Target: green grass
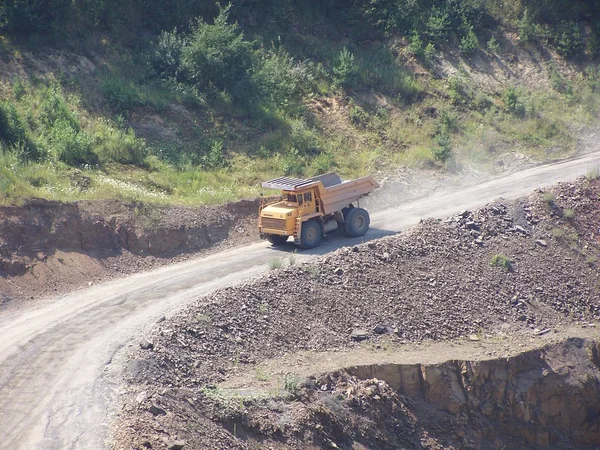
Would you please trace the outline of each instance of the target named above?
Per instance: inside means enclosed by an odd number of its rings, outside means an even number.
[[[501,254],[497,254],[492,257],[492,258],[490,262],[491,265],[495,267],[499,267],[503,268],[508,271],[512,271],[513,266],[511,261],[510,258],[505,255]]]

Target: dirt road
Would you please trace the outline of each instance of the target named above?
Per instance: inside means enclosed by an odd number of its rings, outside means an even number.
[[[268,269],[267,260],[281,254],[282,250],[275,250],[262,242],[97,286],[56,299],[51,299],[19,310],[3,312],[0,319],[0,449],[93,449],[106,447],[112,411],[119,395],[118,372],[122,364],[114,363],[120,351],[147,321],[153,321],[199,296],[259,274]],[[539,187],[573,179],[600,165],[600,153],[594,153],[574,160],[535,168],[472,186],[430,196],[372,213],[372,229],[365,238],[354,240],[336,237],[328,238],[319,249],[299,253],[296,258],[300,262],[343,246],[393,233],[414,225],[422,218],[433,216],[442,217],[463,209],[474,208],[501,196],[509,198],[518,197]]]

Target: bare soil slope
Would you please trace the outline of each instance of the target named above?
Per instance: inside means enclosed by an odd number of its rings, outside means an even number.
[[[33,199],[19,207],[0,207],[0,306],[28,298],[47,296],[56,292],[69,291],[118,276],[139,272],[156,266],[173,262],[227,241],[230,246],[258,239],[254,224],[258,201],[245,201],[214,207],[187,207],[147,205],[115,201],[85,201],[74,203],[64,203]]]
[[[245,374],[253,374],[259,380],[277,375],[260,372],[262,362],[305,352],[320,354],[375,346],[385,358],[387,349],[419,342],[448,341],[466,337],[473,341],[511,337],[514,348],[531,338],[542,338],[571,324],[592,328],[600,317],[600,282],[597,262],[600,255],[600,181],[580,180],[559,185],[550,192],[539,191],[517,201],[497,201],[475,212],[465,211],[445,221],[427,220],[405,234],[337,251],[309,265],[286,268],[240,286],[221,290],[149,330],[128,368],[132,397],[116,430],[115,448],[443,448],[538,448],[550,444],[555,447],[592,448],[600,444],[599,414],[600,382],[596,341],[566,341],[507,362],[503,359],[476,367],[451,363],[436,368],[414,369],[412,374],[434,372],[414,391],[374,379],[359,370],[314,377],[305,381],[283,376],[280,392],[262,397],[251,389],[232,396],[218,385]],[[585,399],[579,411],[570,411],[569,395]],[[507,424],[513,435],[501,435],[499,424]]]

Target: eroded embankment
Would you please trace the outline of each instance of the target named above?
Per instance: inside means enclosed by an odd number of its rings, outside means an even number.
[[[149,268],[156,264],[170,262],[171,258],[200,251],[227,240],[237,244],[255,239],[256,233],[252,224],[258,205],[258,201],[246,201],[215,207],[178,207],[123,203],[118,201],[91,201],[72,203],[53,202],[37,199],[18,207],[0,207],[0,304],[4,301],[75,288],[88,283]]]
[[[417,419],[426,420],[428,412],[441,414],[454,424],[447,431],[455,438],[460,437],[457,444],[466,446],[498,448],[526,446],[539,447],[546,446],[572,448],[576,446],[600,446],[600,342],[574,338],[561,343],[526,352],[514,357],[480,361],[451,361],[433,365],[415,364],[411,365],[391,364],[357,366],[346,369],[346,373],[356,380],[381,380],[400,395],[400,403],[412,403],[412,409]],[[350,377],[346,383],[352,393],[356,392]],[[335,389],[344,389],[344,382]]]

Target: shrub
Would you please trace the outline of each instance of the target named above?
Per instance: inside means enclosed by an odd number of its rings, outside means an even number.
[[[359,106],[355,105],[350,109],[349,114],[350,122],[354,125],[360,128],[366,128],[370,122],[370,118],[367,112]]]
[[[471,95],[468,88],[467,84],[465,80],[462,76],[458,75],[454,75],[448,79],[450,99],[454,105],[464,105],[468,104],[471,100]]]
[[[499,43],[495,37],[493,35],[487,43],[487,49],[492,53],[497,53],[499,50]]]
[[[219,140],[214,140],[211,144],[209,149],[202,159],[202,163],[206,168],[213,169],[219,168],[223,167],[227,165],[227,160],[225,154],[224,146],[223,142]]]
[[[156,73],[164,79],[176,79],[180,67],[182,54],[183,50],[187,44],[187,39],[183,36],[179,35],[176,28],[172,32],[165,31],[161,32],[156,48],[151,58],[151,64]]]
[[[424,53],[423,41],[416,30],[414,30],[409,38],[409,44],[408,48],[410,52],[414,57],[418,58],[422,58]]]
[[[182,49],[180,70],[186,81],[195,85],[201,90],[206,91],[212,86],[220,90],[228,90],[239,99],[247,97],[247,90],[248,72],[252,63],[252,43],[245,40],[243,34],[237,24],[228,24],[229,6],[221,9],[213,24],[207,24],[200,18],[193,24],[191,33],[187,39],[187,44]]]
[[[585,45],[581,34],[581,30],[579,24],[572,22],[565,22],[560,25],[554,39],[558,52],[567,57],[575,56],[582,53],[585,47]]]
[[[11,101],[0,102],[0,142],[9,147],[20,147],[22,150],[22,156],[28,159],[39,159],[41,155],[38,146],[34,143],[30,137],[30,132],[21,116],[14,105]]]
[[[41,94],[42,100],[39,108],[38,117],[42,124],[49,128],[58,122],[65,124],[72,128],[74,130],[79,131],[79,122],[76,116],[71,110],[68,105],[60,87],[55,85],[42,89]]]
[[[444,9],[433,7],[426,24],[426,29],[425,34],[434,42],[439,42],[443,40],[447,37],[451,25],[449,13],[445,7]]]
[[[442,131],[436,136],[435,141],[436,145],[433,147],[432,152],[435,159],[441,162],[446,162],[451,155],[452,149],[452,140],[450,134],[446,131]]]
[[[504,91],[502,95],[502,99],[504,103],[507,110],[511,113],[519,117],[525,116],[526,110],[525,104],[523,102],[520,98],[521,94],[519,90],[513,86],[508,86]]]
[[[535,25],[531,19],[529,10],[526,7],[522,16],[518,23],[518,32],[520,40],[523,43],[531,41],[535,36],[536,32],[535,29]]]
[[[284,264],[284,259],[280,257],[276,257],[274,258],[269,259],[268,264],[270,270],[274,270],[282,268]]]
[[[356,64],[354,54],[349,51],[345,46],[337,56],[335,62],[333,69],[333,73],[334,85],[340,87],[353,87],[357,79],[358,67]]]
[[[600,179],[600,167],[596,167],[589,169],[586,175],[586,177],[588,181],[592,181]]]
[[[466,34],[461,38],[461,42],[459,48],[460,52],[469,55],[473,54],[477,49],[479,45],[478,39],[471,25],[469,25]]]
[[[502,254],[497,254],[492,257],[491,261],[491,265],[495,267],[501,267],[508,271],[512,271],[512,263],[510,259],[506,256]]]
[[[296,149],[292,149],[284,156],[282,167],[285,176],[296,176],[300,177],[304,175],[305,167],[305,162]]]
[[[298,375],[288,373],[284,377],[284,390],[293,395],[297,394],[297,393],[299,389],[299,380],[297,376]]]
[[[291,126],[290,137],[292,147],[301,155],[315,155],[320,153],[319,136],[317,131],[313,128],[309,127],[304,119],[296,119],[291,121],[290,126]]]
[[[572,209],[565,209],[563,212],[563,217],[568,220],[573,219],[575,216],[575,211]]]
[[[295,62],[286,51],[280,48],[271,50],[267,52],[260,51],[256,53],[254,68],[252,75],[252,81],[262,102],[267,106],[272,106],[283,111],[293,111],[298,109],[301,104],[302,94],[307,91],[312,80],[312,76],[306,66]]]
[[[148,153],[145,143],[142,139],[136,138],[134,131],[130,128],[125,132],[107,123],[99,123],[95,128],[95,138],[94,149],[98,156],[101,163],[115,162],[123,164],[127,164],[142,165]]]
[[[127,112],[140,103],[140,96],[136,88],[130,83],[126,81],[111,77],[103,80],[101,87],[101,92],[112,110],[118,113]]]
[[[68,165],[74,166],[93,165],[98,164],[99,160],[98,156],[92,151],[93,140],[91,136],[74,128],[67,122],[60,121],[53,126],[50,133],[49,143],[57,159]]]

